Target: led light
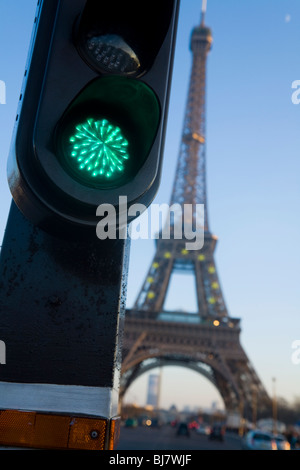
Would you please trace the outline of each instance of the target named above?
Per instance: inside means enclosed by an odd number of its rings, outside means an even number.
[[[113,179],[123,174],[125,170],[126,162],[129,158],[128,147],[128,142],[123,136],[120,128],[112,125],[107,119],[97,120],[91,118],[76,126],[76,130],[69,140],[69,159],[71,164],[79,172],[81,172],[91,179],[100,180],[100,181]]]
[[[131,47],[125,42],[121,36],[114,34],[106,34],[108,35],[94,36],[87,40],[86,53],[88,57],[96,67],[109,72],[124,74],[129,74],[136,73],[140,67],[140,62],[137,56]]]
[[[155,293],[151,291],[150,291],[147,296],[149,299],[153,299],[155,297]]]

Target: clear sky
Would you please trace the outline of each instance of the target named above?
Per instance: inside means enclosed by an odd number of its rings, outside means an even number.
[[[300,393],[300,364],[292,364],[292,342],[300,338],[300,296],[299,292],[300,240],[299,206],[300,202],[300,106],[292,103],[292,82],[300,79],[300,4],[298,0],[208,0],[206,22],[213,30],[214,44],[208,59],[207,103],[207,160],[208,206],[211,231],[219,238],[215,256],[223,292],[229,313],[233,317],[241,318],[241,342],[253,365],[269,393],[272,393],[272,377],[276,378],[277,394],[291,401]],[[0,79],[6,83],[6,104],[0,104],[0,238],[3,234],[11,199],[6,178],[6,163],[24,70],[37,0],[0,0]],[[162,182],[155,203],[169,203],[181,136],[191,63],[189,44],[191,30],[200,20],[201,0],[182,0],[176,51]],[[161,404],[169,404],[206,406],[217,400],[222,407],[222,401],[216,390],[202,377],[184,369],[170,368],[163,371]],[[152,259],[155,247],[153,240],[132,240],[128,290],[128,307],[134,302]],[[128,390],[128,398],[143,404],[146,399],[146,377],[142,377]],[[170,308],[192,308],[192,299],[189,303],[177,288],[172,290],[177,293],[167,300]]]

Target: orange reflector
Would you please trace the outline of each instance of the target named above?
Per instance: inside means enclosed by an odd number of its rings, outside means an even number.
[[[0,412],[0,445],[14,447],[23,447],[41,449],[66,449],[97,450],[114,449],[118,441],[120,426],[120,418],[115,418],[111,420],[95,418],[72,417],[32,412],[26,412],[14,410],[5,410]]]
[[[114,450],[116,447],[118,443],[120,435],[120,424],[121,422],[119,418],[115,418],[111,420],[110,425],[110,430],[109,443],[108,450]]]

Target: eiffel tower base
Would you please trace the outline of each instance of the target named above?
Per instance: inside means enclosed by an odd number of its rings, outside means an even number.
[[[214,324],[211,319],[201,319],[198,315],[166,312],[160,314],[140,311],[138,317],[135,311],[127,310],[126,314],[120,398],[122,399],[129,386],[142,374],[154,368],[171,365],[180,366],[194,370],[206,377],[218,390],[223,400],[227,412],[240,412],[244,418],[255,421],[258,415],[264,415],[271,407],[270,399],[252,367],[248,358],[240,343],[240,320],[228,318],[224,323]],[[201,397],[199,391],[199,406],[201,403]]]

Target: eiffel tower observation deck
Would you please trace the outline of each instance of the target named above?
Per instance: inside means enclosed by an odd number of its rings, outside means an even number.
[[[174,236],[177,223],[182,223],[182,219],[177,219],[176,212],[171,220],[169,237],[159,237],[156,244],[156,251],[141,289],[132,308],[126,311],[121,380],[121,399],[133,381],[146,371],[156,367],[168,365],[182,365],[197,371],[209,379],[215,386],[222,397],[227,410],[240,410],[251,419],[255,419],[257,408],[261,410],[270,404],[270,400],[261,382],[240,343],[240,319],[229,316],[222,292],[214,257],[217,238],[210,232],[207,205],[206,168],[206,77],[207,58],[213,43],[212,31],[205,23],[206,1],[203,0],[200,22],[192,31],[190,45],[192,56],[192,64],[181,140],[174,182],[169,206],[184,209],[188,204],[191,209],[183,222],[198,230],[197,210],[202,207],[202,231],[204,235],[204,244],[198,249],[187,249],[187,238]],[[164,305],[172,274],[178,270],[191,273],[195,280],[197,299],[197,312],[165,311]]]

